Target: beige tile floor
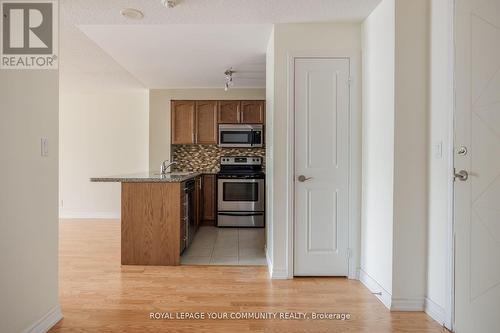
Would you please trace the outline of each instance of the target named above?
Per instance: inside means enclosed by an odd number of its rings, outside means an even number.
[[[181,263],[184,265],[267,265],[264,247],[265,245],[265,229],[261,228],[228,228],[206,227],[200,227],[190,247],[182,254]]]

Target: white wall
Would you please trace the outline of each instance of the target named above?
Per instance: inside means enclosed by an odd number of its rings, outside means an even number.
[[[0,206],[0,332],[22,332],[30,328],[45,316],[49,315],[47,323],[51,324],[61,318],[58,302],[58,214],[57,210],[58,192],[58,72],[51,70],[0,70]],[[49,157],[40,157],[40,137],[46,137],[49,141]]]
[[[222,87],[221,89],[153,89],[149,91],[149,122],[150,126],[149,141],[150,166],[151,170],[158,170],[162,161],[170,158],[170,150],[171,134],[170,130],[171,122],[170,104],[171,100],[265,100],[265,89],[231,89],[226,92]]]
[[[120,183],[91,183],[88,178],[149,171],[149,162],[148,143],[149,139],[148,94],[147,90],[113,91],[102,90],[94,92],[86,90],[77,93],[74,89],[70,91],[61,91],[60,102],[60,218],[120,218]]]
[[[428,117],[429,25],[429,8],[427,0],[416,1],[404,0],[383,0],[363,24],[365,64],[364,69],[364,130],[363,165],[363,222],[361,280],[374,292],[382,292],[380,299],[393,310],[423,311],[426,284],[427,198]]]
[[[271,256],[273,278],[286,278],[293,273],[289,260],[288,247],[289,224],[290,218],[287,194],[294,189],[289,187],[289,182],[292,176],[288,171],[289,152],[288,133],[288,123],[290,115],[288,111],[288,54],[314,55],[334,53],[349,55],[361,53],[361,37],[360,24],[354,23],[337,24],[331,23],[324,23],[320,24],[278,24],[274,26],[274,77],[274,84],[268,81],[268,88],[274,86],[274,100],[270,106],[273,110],[272,117],[267,117],[267,131],[273,131],[267,134],[272,137],[272,152],[268,152],[272,159],[271,174],[267,176],[267,182],[271,184],[272,191],[273,217],[268,220],[268,224],[272,224],[272,241],[273,247]]]
[[[392,293],[393,233],[393,224],[394,164],[394,127],[395,33],[395,0],[386,0],[381,3],[364,22],[362,27],[363,35],[363,142],[362,227],[361,240],[362,244],[361,257],[361,278],[371,280],[375,285],[378,292],[382,292],[381,299],[390,300]]]
[[[393,293],[392,308],[398,310],[423,310],[426,284],[426,241],[427,219],[427,186],[428,96],[429,82],[428,78],[429,64],[429,0],[396,0],[395,94],[394,157],[394,206],[393,263]]]
[[[450,311],[449,296],[447,292],[446,279],[452,279],[446,269],[448,264],[447,257],[447,248],[451,248],[448,231],[451,216],[450,203],[452,199],[449,189],[451,171],[450,162],[453,152],[450,148],[453,143],[450,136],[450,127],[452,123],[453,111],[453,33],[452,29],[453,15],[453,0],[431,0],[431,24],[430,103],[429,130],[428,189],[429,193],[428,197],[427,268],[427,301],[429,305],[430,314],[441,323],[450,320],[445,317],[445,310]]]

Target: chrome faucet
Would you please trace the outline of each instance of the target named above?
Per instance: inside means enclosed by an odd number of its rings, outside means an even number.
[[[169,163],[168,164],[166,163],[170,161],[168,160],[164,160],[161,165],[161,174],[164,175],[167,173],[167,169],[173,165],[177,164],[177,162],[173,161]]]

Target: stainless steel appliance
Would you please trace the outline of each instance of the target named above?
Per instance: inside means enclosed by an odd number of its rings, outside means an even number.
[[[257,147],[262,147],[264,138],[263,129],[263,125],[241,124],[219,124],[219,147],[244,147],[248,148]]]
[[[264,227],[265,223],[265,175],[262,169],[262,157],[221,157],[221,171],[217,174],[218,196],[218,226],[223,227]]]

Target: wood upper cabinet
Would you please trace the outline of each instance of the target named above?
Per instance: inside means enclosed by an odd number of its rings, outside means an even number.
[[[195,112],[195,108],[196,104],[195,101],[171,101],[171,144],[195,144],[195,119],[196,117]]]
[[[196,117],[195,121],[196,125],[195,138],[195,142],[199,144],[217,144],[217,139],[218,135],[217,130],[217,101],[196,101]]]
[[[227,100],[223,101],[171,101],[171,144],[218,144],[218,124],[264,124],[265,120],[265,101],[231,101]]]
[[[241,101],[240,121],[241,123],[250,124],[262,124],[266,121],[264,120],[265,112],[265,105],[264,101]]]
[[[202,177],[202,191],[201,195],[202,199],[202,219],[205,224],[210,224],[214,225],[216,217],[216,180],[215,175],[211,174],[204,174]]]
[[[251,124],[263,124],[265,121],[265,101],[220,101],[218,111],[218,124],[230,124],[234,123]]]
[[[218,111],[218,123],[224,124],[227,123],[231,124],[232,123],[240,123],[240,113],[241,101],[220,101]]]

